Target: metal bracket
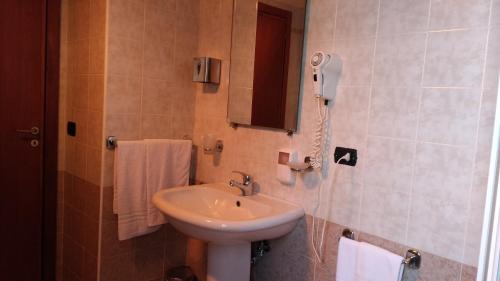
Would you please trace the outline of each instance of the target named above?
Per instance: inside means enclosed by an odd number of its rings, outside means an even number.
[[[217,140],[215,146],[215,151],[219,153],[222,152],[224,147],[223,142],[222,140]]]
[[[419,251],[415,249],[409,249],[406,254],[405,259],[403,262],[408,268],[413,269],[415,270],[420,268],[421,264],[421,255]]]
[[[350,229],[347,228],[342,231],[342,236],[349,239],[354,240],[355,240],[355,236],[354,232]]]

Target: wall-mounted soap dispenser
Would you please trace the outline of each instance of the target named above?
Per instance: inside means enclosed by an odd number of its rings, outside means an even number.
[[[193,59],[193,82],[209,83],[214,84],[220,84],[221,61],[222,60],[218,59],[207,57],[198,57]]]

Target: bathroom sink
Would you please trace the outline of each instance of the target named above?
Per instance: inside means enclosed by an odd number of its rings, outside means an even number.
[[[218,183],[184,187],[179,187],[162,190],[154,195],[152,203],[166,215],[168,221],[179,230],[190,236],[209,242],[221,244],[233,244],[277,238],[291,231],[297,222],[304,214],[302,207],[268,196],[259,194],[245,197],[237,195],[240,191],[230,187],[226,184]],[[231,188],[238,192],[230,192]]]
[[[294,204],[268,196],[259,194],[248,196],[241,196],[239,190],[222,183],[178,187],[162,190],[155,194],[153,198],[154,205],[165,214],[168,222],[177,229],[187,235],[208,242],[207,281],[248,281],[250,276],[250,256],[251,242],[260,240],[275,239],[292,231],[298,221],[304,214],[303,208]]]

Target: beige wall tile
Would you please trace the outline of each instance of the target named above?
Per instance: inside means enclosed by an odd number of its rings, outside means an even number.
[[[498,84],[498,78],[500,71],[499,72],[500,58],[500,26],[491,27],[488,43],[487,60],[484,81],[484,88],[493,89],[497,88]],[[495,1],[499,3],[500,1]],[[500,3],[499,8],[500,10]]]
[[[373,0],[366,1],[358,0],[338,0],[337,9],[337,20],[335,34],[335,38],[357,37],[372,36],[376,35],[378,13],[379,9],[379,1]]]
[[[142,138],[154,138],[152,139],[161,138],[172,138],[172,118],[170,114],[164,115],[158,115],[144,114],[142,117]]]
[[[86,180],[96,185],[100,185],[101,181],[101,149],[99,148],[88,148],[87,151],[86,176]]]
[[[157,1],[147,0],[145,7],[145,36],[144,40],[147,42],[156,41],[165,44],[171,44],[175,39],[176,34],[175,30],[176,20],[176,12],[175,1]]]
[[[420,107],[421,115],[419,122],[419,126],[418,139],[424,141],[457,145],[473,145],[476,139],[476,132],[479,109],[479,103],[480,93],[478,90],[462,89],[425,89],[422,94],[422,98]]]
[[[70,152],[74,155],[73,159],[73,163],[70,163],[70,167],[74,168],[69,170],[71,172],[76,176],[82,179],[86,178],[87,158],[87,148],[85,145],[75,141],[75,145],[73,147],[74,150]]]
[[[495,115],[495,111],[497,99],[497,89],[488,89],[483,91],[480,113],[479,129],[478,140],[478,147],[476,153],[476,168],[480,173],[485,174],[487,173],[489,166],[490,151],[492,140],[492,135]]]
[[[413,195],[412,199],[408,229],[407,238],[407,244],[411,245],[424,251],[439,253],[440,256],[460,262],[463,258],[463,251],[462,247],[465,233],[466,217],[467,210],[463,204],[452,202],[443,203],[442,197],[430,196]]]
[[[88,110],[73,109],[73,115],[72,122],[73,120],[76,124],[76,136],[74,137],[75,141],[80,143],[83,144],[87,144],[88,138],[88,120],[89,114]]]
[[[119,139],[130,140],[139,139],[140,135],[141,125],[141,119],[139,114],[107,114],[105,127],[106,135],[115,136]]]
[[[490,10],[490,5],[491,1],[487,0],[466,0],[462,1],[444,0],[433,1],[431,11],[430,24],[430,28],[435,30],[438,29],[466,28],[482,26],[488,25],[488,21]]]
[[[366,183],[364,188],[360,218],[360,229],[368,233],[400,243],[404,243],[406,239],[406,231],[407,217],[410,199],[408,193],[381,186],[378,186],[374,184]]]
[[[103,176],[102,175],[103,180],[103,196],[105,196],[105,191],[107,187],[112,186],[113,186],[114,182],[114,152],[111,150],[107,150],[107,149],[102,153],[104,153],[103,160],[104,162],[102,166],[103,172],[102,170]],[[103,210],[106,210],[106,206],[110,204],[103,203]],[[106,197],[103,197],[103,201],[106,202],[104,198]]]
[[[149,79],[145,79],[143,88],[142,109],[143,114],[158,114],[169,115],[174,108],[172,106],[174,101],[173,92],[176,90],[171,86],[164,80]]]
[[[329,219],[350,227],[359,228],[360,224],[359,224],[361,197],[363,185],[362,183],[357,183],[356,180],[341,179],[340,177],[333,182],[331,196],[328,201],[331,202],[331,207]],[[329,250],[333,250],[332,248],[328,248]]]
[[[144,0],[108,0],[108,31],[109,35],[123,37],[135,40],[142,40],[144,28]]]
[[[90,17],[90,0],[77,0],[73,1],[68,1],[68,40],[71,41],[86,39],[89,37]]]
[[[493,5],[491,13],[492,13],[491,19],[492,19],[491,23],[492,25],[496,25],[500,24],[500,16],[499,18],[500,12],[500,1],[496,0],[492,0],[492,5]]]
[[[390,35],[386,37],[377,37],[376,49],[373,84],[382,87],[410,87],[420,85],[422,74],[422,67],[424,59],[426,35],[422,33],[416,33],[418,34]]]
[[[141,78],[113,75],[108,75],[107,81],[106,100],[106,111],[110,114],[139,114],[141,111],[142,87],[142,80]]]
[[[380,35],[409,33],[414,32],[422,32],[427,30],[429,14],[429,8],[431,4],[431,0],[418,1],[406,0],[402,1],[396,0],[381,0],[380,6],[379,31]]]
[[[89,85],[89,79],[87,75],[70,75],[66,78],[68,78],[68,90],[67,95],[72,97],[68,100],[72,102],[69,104],[69,108],[85,110],[88,109]]]
[[[335,16],[331,16],[336,14],[336,7],[338,0],[333,1],[325,0],[313,0],[311,5],[310,18],[309,28],[307,33],[308,35],[308,40],[315,41],[323,41],[332,40],[334,35],[335,21],[336,20]]]
[[[90,43],[89,73],[96,74],[104,74],[105,54],[105,36],[97,36],[90,38]]]
[[[368,189],[372,186],[376,186],[383,187],[390,191],[396,191],[410,196],[411,184],[408,180],[412,175],[412,168],[415,143],[410,141],[406,141],[394,140],[376,137],[369,137],[367,143],[366,163],[364,177],[365,188]]]
[[[340,83],[343,86],[369,86],[371,82],[372,72],[372,61],[375,45],[375,38],[367,37],[358,38],[354,37],[343,39],[335,40],[334,52],[339,56],[342,63],[342,73]],[[318,49],[323,49],[323,46]]]
[[[466,210],[466,204],[472,180],[472,174],[473,152],[471,148],[456,147],[444,145],[422,143],[417,145],[415,164],[413,195],[417,195],[416,194],[429,197],[440,198],[451,204],[457,204]]]
[[[89,39],[82,39],[75,41],[71,41],[67,43],[68,54],[68,58],[69,58],[67,62],[68,66],[68,73],[77,74],[87,74],[89,70]]]
[[[105,34],[106,22],[106,10],[107,0],[90,0],[90,37],[95,37],[104,38]]]
[[[89,104],[89,110],[91,110],[101,112],[103,111],[104,95],[104,76],[102,75],[89,75],[89,98],[88,96]]]
[[[146,41],[144,47],[144,76],[148,78],[157,79],[162,79],[174,82],[173,79],[175,70],[174,67],[174,45],[168,43],[158,42],[152,42]]]
[[[427,49],[426,62],[424,72],[424,79],[423,81],[425,86],[443,87],[481,87],[486,37],[487,33],[485,29],[474,29],[468,30],[449,31],[430,33]]]
[[[370,111],[369,133],[374,135],[391,137],[409,139],[414,139],[417,131],[419,100],[421,93],[421,88],[389,88],[377,87],[373,89]]]
[[[132,40],[125,37],[121,37],[110,35],[108,39],[108,52],[107,57],[108,61],[107,64],[108,74],[122,75],[126,75],[138,77],[142,74],[142,69],[143,63],[142,59],[143,53],[143,42],[140,40]]]
[[[334,131],[339,131],[359,133],[364,133],[366,130],[366,123],[368,120],[368,98],[370,94],[370,89],[367,87],[339,87],[337,90],[337,95],[334,106],[330,105],[331,115],[331,126]],[[315,114],[317,110],[315,107],[312,115],[309,116],[309,120],[315,120]]]

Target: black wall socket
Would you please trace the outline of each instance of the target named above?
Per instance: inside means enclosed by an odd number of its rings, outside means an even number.
[[[356,149],[340,147],[335,147],[334,158],[336,164],[339,160],[341,158],[348,153],[350,154],[350,159],[351,160],[347,161],[343,158],[338,164],[348,165],[351,166],[355,166],[357,161],[357,151]]]
[[[70,121],[68,122],[67,123],[67,134],[70,136],[76,136],[76,123],[71,121]]]

